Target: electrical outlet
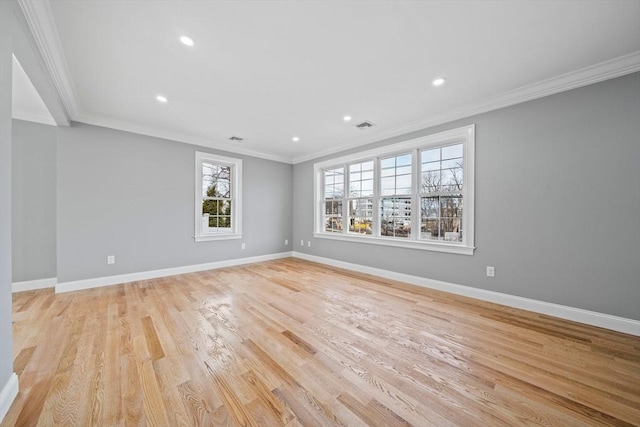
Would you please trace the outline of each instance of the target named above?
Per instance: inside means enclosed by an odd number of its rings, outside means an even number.
[[[241,248],[242,250],[246,249],[246,244],[244,243],[241,244]]]
[[[486,269],[486,275],[489,277],[494,277],[495,275],[495,267],[491,266],[487,266]]]
[[[288,244],[288,239],[285,239],[284,244],[286,247]]]
[[[307,243],[308,247],[311,247],[311,241],[308,241]]]
[[[107,264],[115,264],[115,256],[111,255],[112,256],[107,256]]]
[[[304,240],[301,240],[300,243],[301,246],[304,246]]]

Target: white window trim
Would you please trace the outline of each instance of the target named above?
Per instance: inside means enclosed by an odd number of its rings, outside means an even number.
[[[331,159],[314,164],[314,237],[318,238],[389,246],[467,255],[473,255],[475,249],[474,242],[474,204],[475,154],[475,124],[458,128],[390,145]],[[419,240],[416,233],[412,233],[410,238],[405,239],[385,237],[349,234],[347,227],[340,233],[324,231],[323,217],[322,212],[324,200],[323,183],[323,170],[342,167],[347,171],[347,164],[356,162],[369,160],[410,151],[418,153],[420,149],[445,145],[450,143],[463,143],[464,173],[464,180],[463,194],[464,206],[462,219],[465,227],[462,242],[456,243],[437,241]],[[413,161],[413,179],[416,190],[412,192],[413,198],[418,197],[419,179],[421,175],[418,170],[419,158]],[[419,224],[418,208],[412,210],[412,223]],[[374,183],[374,200],[378,193],[379,170]],[[343,206],[343,224],[347,224],[348,206]],[[380,227],[376,222],[378,214],[374,213],[374,227]],[[344,195],[348,194],[347,182],[345,182]],[[379,169],[377,160],[374,168]],[[348,201],[348,196],[343,199]]]
[[[196,151],[195,156],[195,233],[194,238],[195,242],[235,239],[242,239],[242,233],[242,160],[213,154],[209,153]],[[231,167],[231,191],[232,213],[232,231],[229,233],[205,233],[202,229],[202,164],[206,162],[225,165]]]

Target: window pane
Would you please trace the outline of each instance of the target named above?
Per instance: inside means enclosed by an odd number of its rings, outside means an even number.
[[[395,167],[395,159],[393,156],[392,158],[388,158],[384,159],[381,160],[381,168],[388,168]]]
[[[439,219],[430,219],[422,218],[421,223],[421,239],[435,240],[439,240],[440,232],[440,227],[439,223],[440,223]]]
[[[421,216],[423,219],[428,218],[438,218],[440,214],[439,197],[425,197],[421,199]]]
[[[380,217],[381,221],[380,228],[380,236],[409,237],[411,230],[411,198],[382,198],[380,204]]]
[[[411,164],[412,154],[404,154],[380,160],[382,167],[381,172],[381,195],[385,196],[399,194],[399,195],[410,194],[412,190],[412,169]]]
[[[361,191],[361,182],[359,181],[355,181],[357,182],[351,182],[350,185],[350,195],[353,197],[360,197]]]
[[[371,161],[365,162],[362,163],[362,171],[372,171],[374,167],[374,163],[371,159]]]
[[[341,232],[343,227],[342,226],[342,200],[338,201],[329,201],[325,202],[325,231],[332,232]]]
[[[344,189],[344,168],[335,168],[337,169],[324,170],[324,198],[329,199],[342,198]]]
[[[452,242],[461,242],[462,240],[461,230],[460,223],[461,222],[460,218],[442,218],[440,222],[441,222],[441,232],[445,241]]]
[[[370,235],[372,233],[373,205],[373,199],[360,199],[349,201],[349,233],[364,234]]]
[[[202,205],[202,211],[203,215],[206,214],[213,215],[217,215],[219,208],[219,201],[217,200],[204,199]]]
[[[440,160],[440,149],[438,148],[436,149],[426,150],[422,151],[422,158],[421,162],[423,163],[430,162],[436,162]]]
[[[462,169],[447,169],[442,171],[441,180],[441,184],[444,186],[451,186],[454,188],[462,189]]]
[[[373,180],[367,180],[362,182],[361,195],[362,196],[366,197],[367,196],[373,196]]]
[[[440,191],[440,171],[427,171],[422,174],[422,192],[436,192]]]
[[[462,196],[440,196],[441,213],[441,217],[462,217]]]
[[[463,144],[455,144],[457,145],[445,146],[447,147],[442,147],[442,159],[462,158],[463,156]]]
[[[460,158],[456,159],[448,160],[443,160],[441,163],[441,167],[442,169],[461,168],[463,167],[463,160]]]
[[[421,228],[420,239],[448,241],[449,242],[462,242],[462,224],[463,198],[461,194],[451,195],[446,195],[442,196],[424,197],[421,198]]]
[[[407,155],[403,155],[396,157],[396,165],[399,166],[406,166],[406,165],[410,166],[412,162],[412,155],[410,154],[405,154]]]

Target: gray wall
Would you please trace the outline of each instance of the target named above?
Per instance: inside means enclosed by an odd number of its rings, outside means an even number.
[[[12,206],[12,271],[13,283],[17,282],[56,277],[56,163],[57,159],[56,146],[56,127],[17,120],[13,120],[13,134]]]
[[[294,250],[313,255],[555,303],[640,320],[640,74],[626,76],[454,122],[360,148],[361,150],[476,123],[476,169],[475,242],[477,249],[473,256],[448,254],[313,238],[313,163],[355,151],[351,150],[294,166]],[[487,278],[484,271],[487,265],[496,266],[496,278]],[[300,239],[312,241],[312,248],[299,246]]]
[[[216,151],[187,144],[77,123],[69,128],[58,128],[58,195],[57,272],[59,283],[84,279],[190,265],[290,251],[292,212],[290,202],[292,190],[292,165],[224,152],[220,154],[243,159],[243,239],[194,243],[195,151]],[[116,264],[107,266],[105,258],[115,254]],[[246,243],[246,250],[241,250],[241,242]],[[289,246],[284,245],[284,239],[289,239]]]
[[[12,341],[12,312],[11,305],[12,301],[11,292],[12,275],[11,266],[11,214],[12,208],[11,185],[12,180],[11,169],[12,129],[11,108],[12,78],[12,29],[14,21],[13,12],[15,5],[13,1],[0,1],[0,390],[4,387],[13,372]]]

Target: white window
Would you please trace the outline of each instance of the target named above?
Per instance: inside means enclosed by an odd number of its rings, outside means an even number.
[[[472,255],[474,249],[474,176],[475,126],[464,127],[319,163],[314,166],[315,176],[315,237],[413,248]]]
[[[241,192],[242,160],[238,159],[220,156],[202,152],[196,152],[196,173],[195,216],[195,242],[224,239],[242,238],[241,219]]]

